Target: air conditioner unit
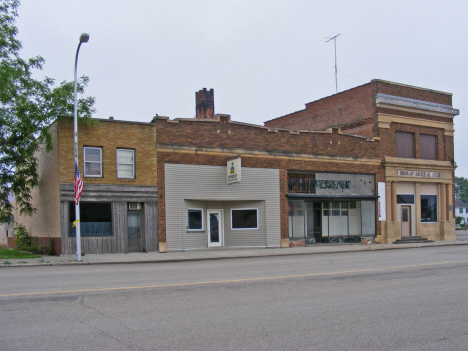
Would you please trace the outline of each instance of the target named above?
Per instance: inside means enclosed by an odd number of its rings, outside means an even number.
[[[139,203],[128,203],[128,209],[131,210],[140,210],[141,208],[141,204]]]

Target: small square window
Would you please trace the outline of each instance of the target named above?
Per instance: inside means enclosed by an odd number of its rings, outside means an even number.
[[[188,209],[188,230],[203,230],[203,210],[199,209]]]
[[[134,150],[130,149],[117,149],[117,178],[127,178],[134,179],[135,175],[134,168],[135,170],[134,161]]]
[[[98,147],[84,147],[84,177],[102,177],[102,148]]]

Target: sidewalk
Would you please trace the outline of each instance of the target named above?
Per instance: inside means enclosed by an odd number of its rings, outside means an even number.
[[[182,251],[176,251],[165,253],[154,252],[144,253],[134,253],[124,254],[120,253],[112,254],[87,254],[82,257],[82,262],[76,262],[76,255],[48,256],[43,256],[42,258],[26,259],[18,259],[0,260],[0,267],[50,266],[79,265],[112,264],[149,263],[156,263],[186,261],[209,260],[231,258],[242,258],[313,254],[366,251],[417,248],[444,246],[468,245],[468,240],[464,241],[439,241],[428,243],[392,244],[373,244],[369,245],[357,244],[319,244],[306,247],[280,248],[231,248],[209,249]]]

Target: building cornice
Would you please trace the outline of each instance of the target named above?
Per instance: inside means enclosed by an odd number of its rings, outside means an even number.
[[[196,154],[215,155],[219,156],[234,155],[240,154],[244,157],[257,157],[294,160],[303,160],[320,162],[341,163],[356,163],[376,166],[381,165],[381,159],[373,158],[341,157],[343,156],[332,156],[314,155],[301,153],[274,151],[260,151],[237,148],[215,148],[191,146],[187,146],[167,144],[157,143],[156,146],[158,152]]]
[[[397,110],[420,113],[445,117],[453,118],[454,116],[459,114],[459,110],[452,107],[453,106],[406,98],[384,94],[380,93],[376,95],[376,107],[389,108]]]
[[[393,115],[381,113],[378,113],[377,116],[378,128],[390,128],[391,123],[397,123],[413,125],[435,128],[443,129],[446,136],[453,136],[454,130],[453,123],[437,121],[425,119]]]
[[[451,171],[455,170],[456,166],[449,161],[439,161],[433,160],[417,159],[401,158],[385,156],[384,158],[383,165],[386,167],[408,169],[412,169],[428,171],[435,170],[433,169],[444,171]]]

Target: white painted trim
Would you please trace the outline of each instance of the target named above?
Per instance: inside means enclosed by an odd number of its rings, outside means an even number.
[[[102,147],[92,146],[83,146],[83,177],[98,178],[103,178],[103,149]],[[93,163],[99,163],[95,161],[86,161],[85,154],[86,154],[85,150],[87,149],[99,149],[100,151],[100,163],[99,161],[100,167],[100,175],[87,175],[86,172],[86,162]]]
[[[191,207],[187,208],[187,227],[187,231],[193,232],[200,231],[204,231],[204,220],[203,209],[201,208],[189,208]],[[201,212],[202,225],[201,229],[191,229],[188,227],[189,225],[189,219],[188,214],[190,210],[202,211]]]
[[[208,247],[224,247],[224,220],[223,222],[224,211],[221,209],[207,209],[207,230]],[[210,223],[209,217],[211,213],[218,213],[219,215],[218,219],[219,235],[219,243],[212,243],[210,237],[210,226],[209,221]]]
[[[258,230],[259,228],[258,219],[259,213],[259,209],[257,208],[232,208],[230,209],[231,213],[230,219],[231,221],[231,230]],[[254,228],[233,228],[233,220],[232,211],[234,211],[235,210],[256,210],[257,215],[256,218],[256,227]]]

